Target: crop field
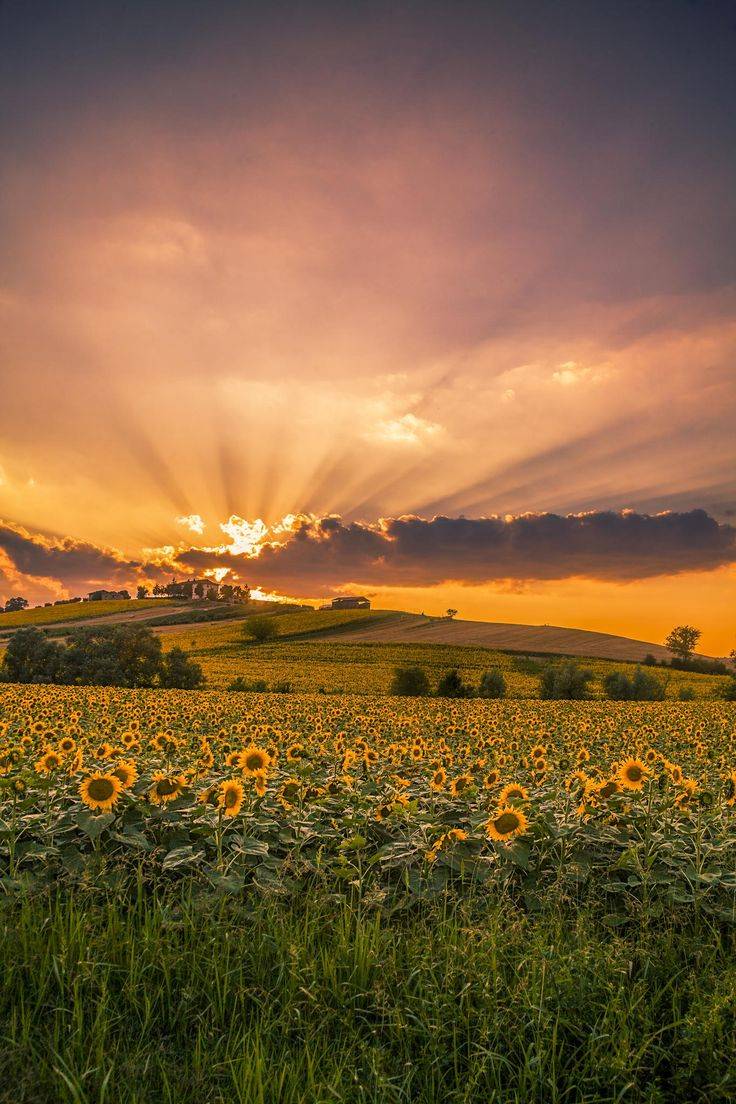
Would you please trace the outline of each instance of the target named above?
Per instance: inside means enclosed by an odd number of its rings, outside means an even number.
[[[242,624],[178,626],[167,630],[163,638],[167,648],[177,645],[190,652],[202,667],[211,687],[225,689],[237,676],[249,681],[263,679],[270,685],[289,681],[297,691],[376,695],[387,694],[396,666],[419,666],[426,669],[433,685],[448,668],[457,668],[465,680],[476,687],[484,670],[497,669],[503,671],[509,696],[517,698],[538,697],[539,674],[547,661],[476,647],[423,644],[348,642],[349,637],[309,639],[316,625],[328,627],[325,619],[335,618],[330,627],[359,622],[351,612],[295,613],[276,617],[281,639],[269,644],[257,644],[248,640]],[[654,672],[667,686],[667,696],[676,699],[683,688],[691,689],[696,698],[714,698],[726,680],[723,676],[701,675],[669,669]],[[613,670],[633,671],[631,664],[587,657],[577,661],[593,673],[592,693],[602,696],[602,680]]]
[[[623,1101],[728,1101],[734,1099],[736,871],[736,713],[730,703],[490,702],[376,697],[4,686],[0,688],[0,953],[2,960],[0,1069],[15,1101],[397,1101]]]
[[[512,703],[363,700],[359,699],[93,689],[12,687],[1,690],[4,836],[9,878],[42,871],[44,877],[86,877],[87,857],[115,859],[123,867],[140,860],[165,872],[193,871],[230,890],[252,881],[281,891],[312,871],[343,881],[359,874],[385,893],[438,893],[456,873],[484,881],[515,881],[530,900],[536,884],[555,877],[574,886],[605,875],[615,916],[623,918],[633,890],[644,890],[675,904],[693,901],[731,916],[736,873],[725,868],[726,849],[736,845],[736,740],[732,707],[726,704],[625,706],[581,703]]]
[[[138,600],[118,600],[72,603],[55,606],[30,608],[9,613],[0,613],[0,633],[6,630],[12,630],[26,626],[53,626],[61,623],[78,621],[121,614],[131,614],[143,611],[169,607],[174,604],[174,600],[153,598]]]

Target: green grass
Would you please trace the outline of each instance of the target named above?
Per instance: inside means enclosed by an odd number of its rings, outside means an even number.
[[[139,599],[106,601],[84,602],[47,607],[40,607],[0,614],[0,631],[32,625],[36,626],[51,625],[62,622],[102,617],[117,613],[130,612],[173,605],[175,600],[171,599]]]
[[[174,1104],[313,1104],[317,1102],[411,1104],[716,1104],[736,1098],[734,937],[692,918],[682,925],[640,922],[612,933],[592,912],[551,898],[534,917],[498,897],[418,905],[413,911],[387,915],[368,900],[339,903],[318,889],[297,900],[200,896],[185,882],[152,892],[81,889],[69,895],[5,898],[0,909],[0,1100],[21,1104],[148,1104],[153,1101]]]

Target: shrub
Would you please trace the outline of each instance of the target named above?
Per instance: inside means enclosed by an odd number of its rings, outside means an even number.
[[[258,643],[263,643],[272,641],[278,637],[278,627],[273,617],[262,615],[249,618],[245,623],[245,630],[247,635],[252,638]]]
[[[655,656],[651,653],[647,653],[642,661],[645,666],[657,666],[658,662]]]
[[[543,673],[540,682],[540,697],[545,700],[586,700],[590,696],[587,689],[587,684],[593,678],[592,673],[573,662],[569,662],[561,664],[554,664],[547,667]]]
[[[497,670],[490,670],[484,672],[481,677],[479,688],[479,696],[483,698],[492,699],[500,699],[505,697],[506,691],[506,683],[503,674]]]
[[[175,688],[191,690],[200,687],[205,681],[204,675],[200,665],[189,658],[181,648],[175,647],[163,657],[160,678],[160,686],[167,688]]]
[[[730,702],[736,702],[736,677],[731,677],[723,689],[722,694],[723,699]]]
[[[687,685],[680,688],[678,695],[678,700],[685,702],[695,700],[695,692],[693,686]]]
[[[20,629],[13,634],[8,644],[3,660],[2,668],[4,677],[8,682],[23,683],[48,683],[57,681],[63,662],[63,650],[60,645],[49,640],[42,631],[34,627]]]
[[[430,692],[429,680],[424,670],[418,667],[402,668],[396,667],[390,687],[390,694],[400,696],[427,696]]]
[[[286,680],[275,683],[272,688],[274,693],[289,694],[293,692],[294,688],[293,682]]]
[[[239,676],[229,684],[227,688],[229,691],[240,692],[266,692],[268,688],[267,682],[262,679],[253,680],[252,682],[247,682],[243,676]]]
[[[625,673],[619,671],[609,674],[604,680],[604,690],[609,700],[626,701],[662,701],[665,697],[665,689],[660,681],[637,667],[632,678]]]
[[[669,661],[669,666],[674,669],[694,673],[711,674],[722,675],[731,673],[731,669],[727,664],[720,660],[701,657],[694,657],[687,659],[683,659],[674,657]]]
[[[33,628],[18,630],[10,640],[2,665],[3,676],[10,682],[143,688],[158,686],[174,688],[193,689],[205,682],[200,666],[189,659],[182,649],[176,648],[164,656],[160,639],[147,627],[131,625],[112,625],[79,629],[70,634],[65,644],[50,641],[40,630]]]
[[[473,692],[472,688],[468,685],[464,683],[457,669],[453,669],[446,672],[439,681],[437,689],[437,696],[447,698],[467,698],[472,696]]]

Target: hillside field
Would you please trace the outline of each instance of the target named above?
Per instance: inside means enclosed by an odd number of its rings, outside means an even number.
[[[510,697],[525,698],[537,697],[539,676],[549,657],[538,658],[516,655],[486,648],[435,643],[382,643],[362,640],[362,627],[383,625],[388,631],[402,619],[398,613],[368,614],[358,610],[320,613],[289,613],[274,617],[281,637],[274,643],[258,644],[248,640],[242,623],[177,626],[162,630],[166,649],[177,645],[191,652],[213,687],[224,689],[238,676],[249,682],[260,679],[270,684],[289,681],[297,691],[357,694],[387,694],[395,667],[418,666],[426,669],[433,685],[448,668],[458,668],[466,681],[477,687],[481,674],[490,668],[503,671]],[[683,688],[691,688],[698,698],[714,698],[726,680],[724,676],[701,675],[673,670],[653,669],[657,677],[667,684],[667,696],[676,699]],[[631,664],[587,657],[577,660],[594,674],[591,692],[602,697],[602,680],[613,670],[631,670]]]
[[[132,619],[143,613],[152,613],[179,603],[172,599],[159,598],[138,600],[119,600],[73,603],[56,606],[31,608],[10,613],[0,613],[0,635],[24,626],[55,627],[68,623],[72,625],[77,622],[124,615]]]

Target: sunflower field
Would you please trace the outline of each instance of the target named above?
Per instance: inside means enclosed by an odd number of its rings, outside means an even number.
[[[736,920],[736,729],[733,706],[723,703],[672,704],[554,703],[368,699],[49,687],[6,687],[0,695],[0,857],[6,889],[41,881],[113,883],[133,874],[144,879],[194,877],[223,892],[287,895],[315,882],[349,890],[358,885],[389,905],[485,886],[503,890],[531,911],[550,886],[572,899],[596,889],[612,926],[624,923],[643,908],[699,909],[727,921]]]

